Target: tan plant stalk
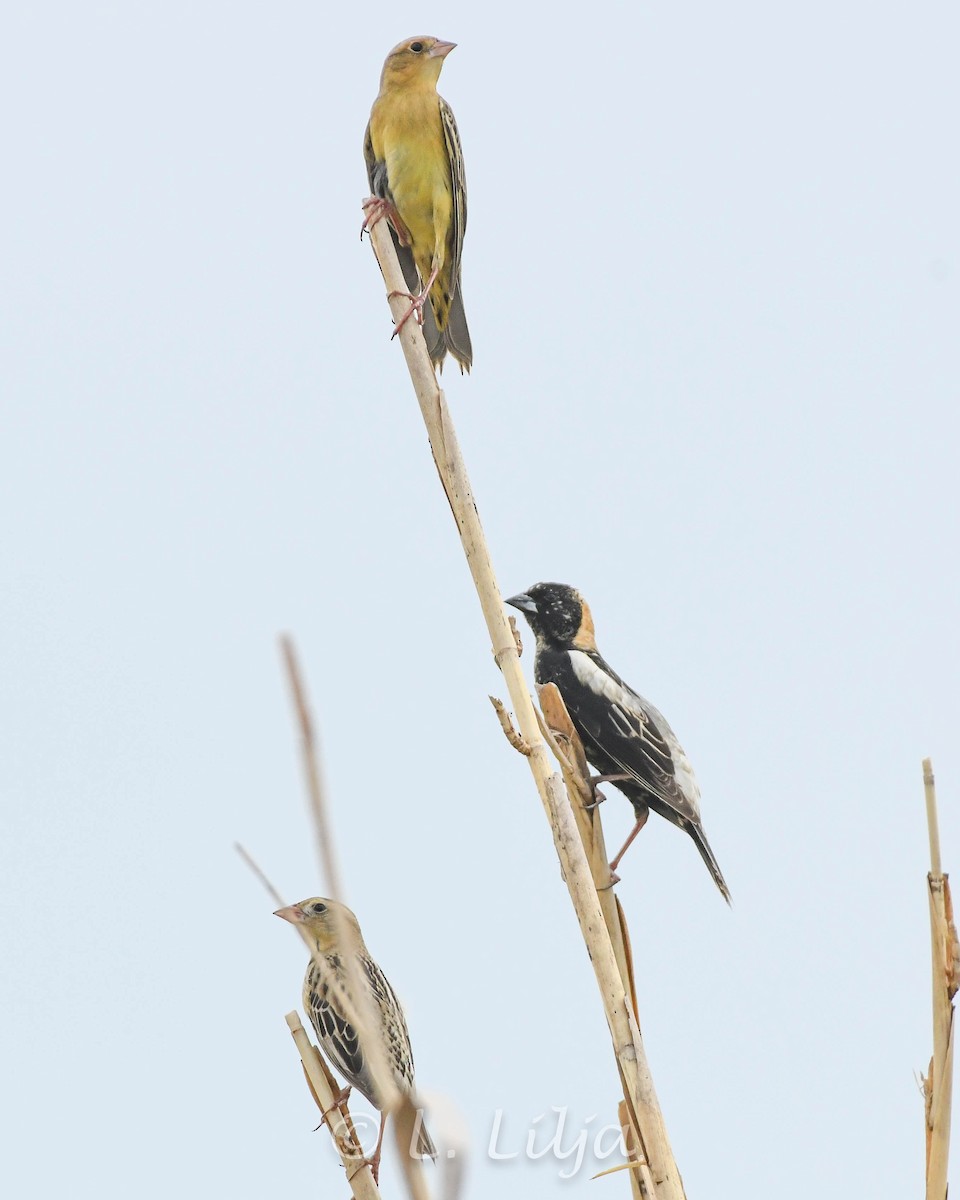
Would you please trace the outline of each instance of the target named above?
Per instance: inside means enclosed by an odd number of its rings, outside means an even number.
[[[618,1115],[623,1131],[628,1155],[632,1161],[640,1161],[640,1151],[635,1142],[635,1132],[629,1122],[626,1101],[621,1101],[618,1106]],[[640,1200],[642,1193],[640,1180],[635,1171],[631,1170],[629,1177],[631,1188],[631,1193],[635,1200]]]
[[[331,898],[342,903],[343,887],[328,818],[326,797],[317,738],[294,643],[288,635],[280,635],[280,646],[300,734],[302,760],[318,854]]]
[[[352,1124],[338,1100],[340,1090],[318,1050],[311,1042],[295,1010],[286,1015],[285,1019],[301,1057],[304,1071],[311,1091],[328,1127],[336,1149],[343,1165],[355,1200],[380,1200],[381,1194],[355,1134]]]
[[[418,326],[410,319],[398,335],[431,444],[435,464],[459,532],[492,643],[494,655],[506,681],[521,737],[531,753],[526,755],[553,833],[555,846],[595,974],[620,1072],[630,1119],[650,1168],[640,1180],[645,1200],[684,1200],[683,1188],[669,1144],[637,1026],[572,809],[561,776],[552,767],[531,696],[524,680],[514,634],[509,624],[450,415]],[[371,242],[381,268],[395,322],[402,318],[410,301],[388,293],[407,291],[386,222],[382,220],[371,230]]]
[[[312,1045],[297,1013],[293,1011],[287,1014],[285,1019],[301,1057],[303,1069],[310,1092],[321,1113],[345,1170],[355,1200],[379,1200],[380,1192],[366,1161],[345,1100],[332,1072],[316,1046]],[[285,906],[285,901],[265,873],[245,848],[236,842],[234,847],[280,909]],[[311,954],[315,951],[305,932],[297,927]]]
[[[343,904],[340,876],[328,814],[315,732],[295,648],[289,636],[282,636],[280,642],[301,739],[301,747],[305,779],[319,854],[330,898]],[[335,909],[332,914],[337,927],[337,941],[344,950],[343,965],[349,980],[351,996],[334,977],[324,971],[324,980],[336,997],[339,1009],[357,1030],[369,1055],[369,1066],[379,1093],[390,1107],[398,1101],[399,1094],[380,1039],[368,1032],[377,1024],[372,1002],[358,976],[356,960],[357,942],[354,930],[340,920],[341,913]],[[295,925],[318,966],[324,968],[324,964],[303,927]]]
[[[629,937],[623,912],[612,886],[612,880],[599,811],[595,803],[594,790],[589,781],[590,773],[582,743],[569,716],[558,688],[552,683],[538,689],[540,704],[547,729],[553,736],[551,747],[558,759],[572,809],[578,824],[606,925],[616,955],[621,977],[625,982],[635,1018],[639,1021]]]
[[[358,945],[354,930],[340,920],[340,913],[334,909],[338,942],[347,952],[341,956],[350,985],[351,997],[334,976],[324,971],[324,982],[336,996],[340,1010],[358,1032],[377,1091],[384,1104],[380,1120],[392,1116],[400,1163],[412,1200],[430,1200],[420,1161],[410,1154],[417,1111],[413,1099],[397,1087],[381,1037],[372,1032],[380,1022],[373,1001],[359,976],[357,955]],[[289,636],[282,636],[281,648],[301,737],[303,765],[318,849],[331,899],[343,903],[339,869],[328,811],[315,729],[295,647]],[[298,930],[322,970],[324,963],[299,924]],[[319,1048],[313,1047],[319,1057]]]
[[[954,1029],[954,997],[960,984],[960,947],[954,922],[948,875],[942,873],[935,783],[931,760],[923,759],[923,774],[930,850],[931,868],[927,878],[931,933],[933,1024],[933,1051],[928,1074],[924,1079],[926,1146],[926,1200],[946,1200],[951,1114]]]

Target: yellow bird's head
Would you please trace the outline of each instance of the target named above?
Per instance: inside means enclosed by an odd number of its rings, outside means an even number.
[[[357,948],[364,949],[364,943],[358,922],[354,914],[347,906],[326,898],[314,897],[278,910],[274,914],[291,923],[302,927],[316,944],[321,953],[329,953],[343,948],[343,939],[355,942]]]
[[[429,36],[413,36],[398,44],[389,54],[384,62],[381,78],[381,89],[389,87],[406,87],[420,83],[436,84],[446,55],[455,48],[456,44]]]

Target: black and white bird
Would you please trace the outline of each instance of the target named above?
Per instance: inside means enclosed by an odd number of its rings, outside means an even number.
[[[597,649],[592,614],[579,591],[565,584],[542,582],[505,601],[523,613],[536,637],[535,679],[538,686],[555,683],[583,744],[587,759],[605,781],[611,782],[632,802],[637,823],[611,865],[613,871],[653,810],[691,835],[720,892],[730,902],[729,890],[702,828],[699,806],[700,793],[691,763],[665,718],[652,704],[630,688],[605,661]]]

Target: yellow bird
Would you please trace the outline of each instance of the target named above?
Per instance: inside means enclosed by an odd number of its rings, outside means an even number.
[[[414,312],[421,324],[432,361],[441,366],[448,351],[468,373],[472,363],[472,349],[461,296],[461,259],[467,212],[465,175],[459,135],[451,108],[435,90],[444,59],[456,44],[427,36],[415,36],[397,45],[386,58],[365,136],[364,154],[372,196],[365,204],[367,229],[387,215],[409,292],[411,308],[398,323],[395,334]]]

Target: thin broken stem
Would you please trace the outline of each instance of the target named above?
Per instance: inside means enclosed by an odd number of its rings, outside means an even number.
[[[282,635],[279,640],[301,736],[301,748],[305,777],[318,850],[329,894],[334,899],[340,901],[343,894],[342,883],[331,830],[316,735],[294,643],[288,635]]]
[[[416,1108],[412,1098],[398,1088],[379,1029],[379,1017],[373,999],[361,976],[358,956],[359,946],[354,929],[342,920],[339,910],[334,909],[332,914],[337,925],[337,939],[348,986],[344,987],[336,975],[327,969],[325,961],[300,924],[296,926],[323,975],[324,983],[335,996],[339,1010],[356,1030],[381,1108],[381,1121],[393,1116],[403,1172],[412,1200],[430,1200],[420,1161],[410,1155],[411,1140],[403,1136],[415,1118]],[[319,854],[329,897],[343,904],[341,879],[326,796],[314,723],[295,645],[288,635],[279,639],[300,733],[304,772]]]
[[[238,853],[257,878],[279,908],[285,907],[285,902],[265,873],[245,848],[238,842],[233,844]]]
[[[531,752],[530,748],[515,728],[503,702],[490,694],[489,698],[493,706],[502,729],[510,745],[524,756],[528,756]]]

